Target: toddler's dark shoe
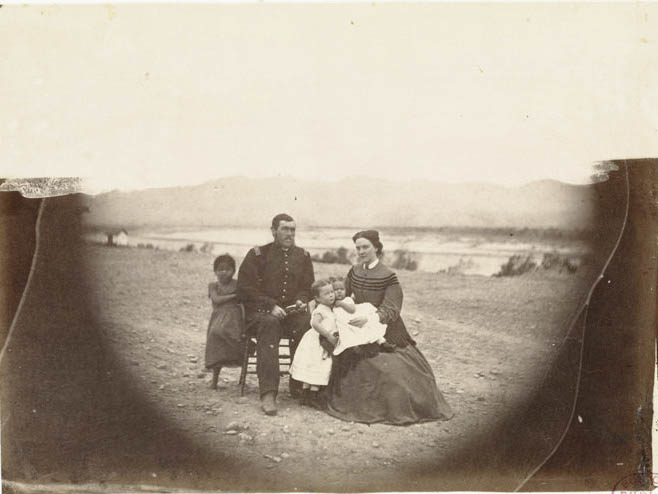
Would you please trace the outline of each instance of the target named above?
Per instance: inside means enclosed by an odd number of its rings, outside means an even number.
[[[380,346],[380,350],[384,352],[389,353],[395,352],[396,348],[396,346],[395,345],[388,342],[384,342],[379,345]]]
[[[326,407],[326,404],[324,396],[320,391],[311,391],[309,395],[309,400],[307,405],[317,410],[323,411]]]

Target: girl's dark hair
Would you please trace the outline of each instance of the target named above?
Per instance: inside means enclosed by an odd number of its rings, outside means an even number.
[[[375,230],[364,230],[356,233],[352,238],[353,242],[360,238],[364,238],[368,240],[375,248],[377,256],[381,256],[383,249],[383,245],[379,238],[379,232]]]
[[[236,263],[234,259],[228,254],[224,254],[215,258],[213,265],[213,271],[217,271],[220,264],[225,264],[229,265],[232,269],[235,274],[236,268]]]
[[[314,297],[318,297],[320,288],[325,287],[323,286],[331,285],[331,282],[327,279],[317,279],[311,286],[311,290]]]

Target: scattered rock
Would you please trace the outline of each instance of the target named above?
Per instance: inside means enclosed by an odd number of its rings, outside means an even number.
[[[419,335],[419,331],[417,330],[415,330],[411,332],[412,336],[417,336]]]
[[[202,379],[200,378],[205,378],[205,373],[198,373],[197,376],[197,378]]]
[[[243,432],[242,432],[238,434],[238,436],[241,442],[253,442],[254,438],[250,435]]]
[[[163,363],[156,365],[156,368],[162,370],[167,369],[167,365]]]
[[[327,432],[327,434],[332,435],[336,434],[334,433],[336,432],[332,429],[328,429]]]
[[[249,424],[239,423],[241,422],[235,421],[231,421],[225,428],[226,431],[232,430],[240,432],[241,431],[248,430],[249,428]]]
[[[485,397],[483,396],[479,396],[477,399],[477,401],[482,402],[486,401]]]
[[[489,373],[494,376],[497,376],[501,374],[501,372],[497,370],[490,370]]]
[[[165,385],[160,385],[158,389],[160,390],[164,390],[165,389]]]
[[[290,457],[290,455],[288,453],[284,452],[280,454],[281,458],[286,459]]]
[[[372,441],[372,447],[375,448],[379,448],[380,446],[378,442],[374,441],[373,443]]]
[[[280,463],[282,461],[281,457],[265,454],[264,457],[276,463]]]
[[[236,430],[227,430],[223,432],[225,433],[223,434],[228,435],[236,435],[240,433]]]
[[[177,406],[179,408],[184,408],[185,406],[184,404],[180,403],[178,403]]]
[[[346,431],[347,432],[351,430],[352,429],[348,426],[345,426],[341,427],[342,432],[343,431]]]

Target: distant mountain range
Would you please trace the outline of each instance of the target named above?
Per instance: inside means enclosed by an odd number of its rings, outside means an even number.
[[[85,221],[91,226],[119,226],[127,228],[139,226],[179,227],[184,226],[268,226],[275,213],[288,212],[302,225],[314,226],[389,227],[492,227],[585,229],[589,227],[593,212],[593,190],[591,186],[577,186],[549,180],[533,182],[524,186],[508,187],[482,183],[449,184],[429,181],[399,182],[363,177],[354,177],[338,181],[307,181],[282,177],[258,179],[239,177],[229,177],[193,186],[111,192],[86,198],[89,208]]]

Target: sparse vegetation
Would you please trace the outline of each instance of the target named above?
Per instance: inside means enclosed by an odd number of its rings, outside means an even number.
[[[546,270],[552,269],[561,272],[566,271],[572,274],[576,272],[581,264],[579,260],[561,254],[556,251],[545,253],[540,266]]]
[[[393,252],[394,257],[391,263],[391,267],[394,269],[402,269],[412,271],[418,270],[418,262],[415,254],[405,249],[398,249]]]
[[[517,276],[536,270],[537,264],[533,261],[531,256],[512,255],[505,264],[502,265],[499,272],[494,274],[495,277],[504,277]]]
[[[197,252],[197,249],[195,245],[196,244],[190,243],[185,246],[180,248],[180,252]]]
[[[312,260],[316,262],[331,264],[350,264],[352,263],[348,256],[349,250],[344,247],[340,247],[335,250],[325,251],[322,255],[316,254],[312,255]]]

